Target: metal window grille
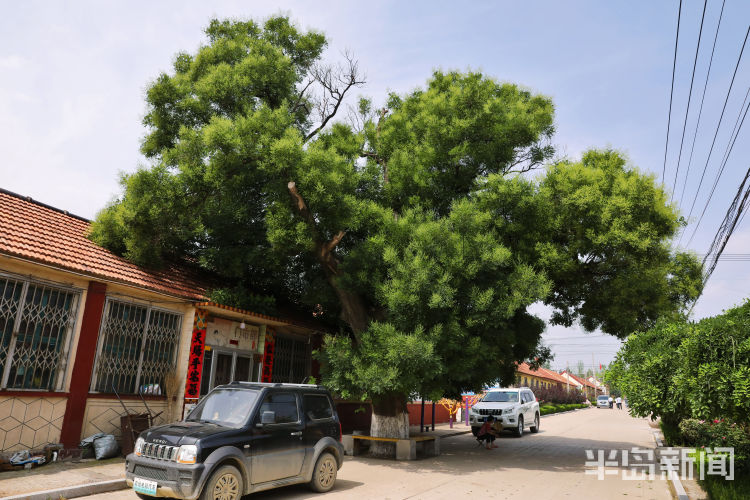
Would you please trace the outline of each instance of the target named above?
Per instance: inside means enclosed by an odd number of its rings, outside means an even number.
[[[291,338],[278,335],[275,342],[272,382],[291,383],[301,383],[310,374],[310,346],[306,341],[298,340]]]
[[[75,321],[80,292],[48,285],[43,283],[0,276],[0,387],[16,389],[61,390],[67,365],[69,343]]]
[[[130,394],[138,393],[159,395],[164,394],[165,375],[174,370],[181,323],[181,315],[142,305],[108,299],[106,306],[100,334],[94,377],[92,381],[92,390],[99,392],[111,392],[113,388],[119,393]]]

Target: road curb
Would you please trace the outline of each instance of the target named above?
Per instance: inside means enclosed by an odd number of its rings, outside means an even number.
[[[678,476],[674,472],[670,471],[668,475],[669,480],[672,486],[674,497],[678,500],[690,500],[688,495]],[[657,449],[658,454],[658,448],[663,448],[664,444],[663,440],[659,431],[654,431],[652,433]]]
[[[68,499],[86,496],[119,490],[127,488],[125,479],[117,479],[86,484],[41,491],[25,494],[9,496],[0,498],[0,500],[41,500],[58,499],[61,497]]]

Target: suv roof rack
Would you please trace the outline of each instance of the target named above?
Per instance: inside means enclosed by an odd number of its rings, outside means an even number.
[[[320,385],[312,384],[281,383],[256,382],[240,381],[233,381],[228,385],[243,385],[250,386],[269,387],[308,388],[324,388]]]

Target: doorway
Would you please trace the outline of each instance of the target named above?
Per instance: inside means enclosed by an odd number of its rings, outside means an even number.
[[[250,351],[243,351],[210,346],[206,346],[204,353],[203,372],[200,395],[202,396],[206,394],[215,387],[221,385],[228,384],[234,381],[257,381],[253,376],[253,353]]]

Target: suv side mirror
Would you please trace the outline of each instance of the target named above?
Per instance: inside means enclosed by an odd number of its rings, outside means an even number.
[[[261,416],[261,425],[274,424],[276,421],[275,416],[275,412],[271,411],[264,411]]]

